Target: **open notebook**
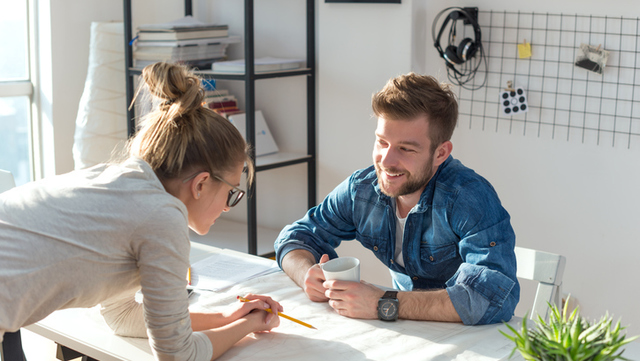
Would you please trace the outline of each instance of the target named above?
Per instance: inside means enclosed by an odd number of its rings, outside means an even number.
[[[265,258],[256,257],[240,252],[228,249],[224,249],[222,252],[215,254],[195,263],[191,267],[191,287],[204,290],[217,291],[223,290],[256,277],[280,271],[280,269],[275,261]]]

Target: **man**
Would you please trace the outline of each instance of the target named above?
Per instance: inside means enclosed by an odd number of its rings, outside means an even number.
[[[393,320],[399,317],[404,319],[461,322],[468,325],[495,323],[510,320],[519,298],[520,287],[516,278],[515,237],[508,214],[490,183],[450,155],[452,150],[451,136],[457,122],[458,106],[454,94],[447,85],[441,85],[434,78],[411,73],[390,80],[382,90],[372,97],[373,113],[378,117],[372,166],[355,172],[328,195],[322,203],[308,211],[305,217],[283,229],[275,243],[276,256],[280,266],[305,292],[312,301],[327,301],[339,314],[353,318]],[[390,270],[396,292],[386,292],[366,282],[326,281],[319,265],[337,256],[335,249],[341,241],[355,239],[372,251]]]

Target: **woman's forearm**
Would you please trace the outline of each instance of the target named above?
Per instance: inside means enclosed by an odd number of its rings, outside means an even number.
[[[236,320],[228,317],[223,316],[223,314],[217,312],[213,313],[195,312],[190,312],[191,324],[193,331],[202,331],[222,327]]]

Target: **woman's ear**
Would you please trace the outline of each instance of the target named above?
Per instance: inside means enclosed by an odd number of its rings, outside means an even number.
[[[201,196],[201,191],[202,191],[204,187],[204,183],[209,180],[210,176],[211,175],[207,172],[202,172],[195,176],[190,185],[190,190],[192,195],[195,199],[199,199]]]

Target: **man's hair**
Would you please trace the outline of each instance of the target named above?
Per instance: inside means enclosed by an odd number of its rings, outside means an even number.
[[[411,120],[425,114],[429,125],[430,138],[432,150],[442,143],[451,139],[458,118],[458,106],[456,97],[449,84],[438,82],[434,77],[411,73],[390,79],[382,90],[372,96],[372,107],[375,115],[390,120]]]

